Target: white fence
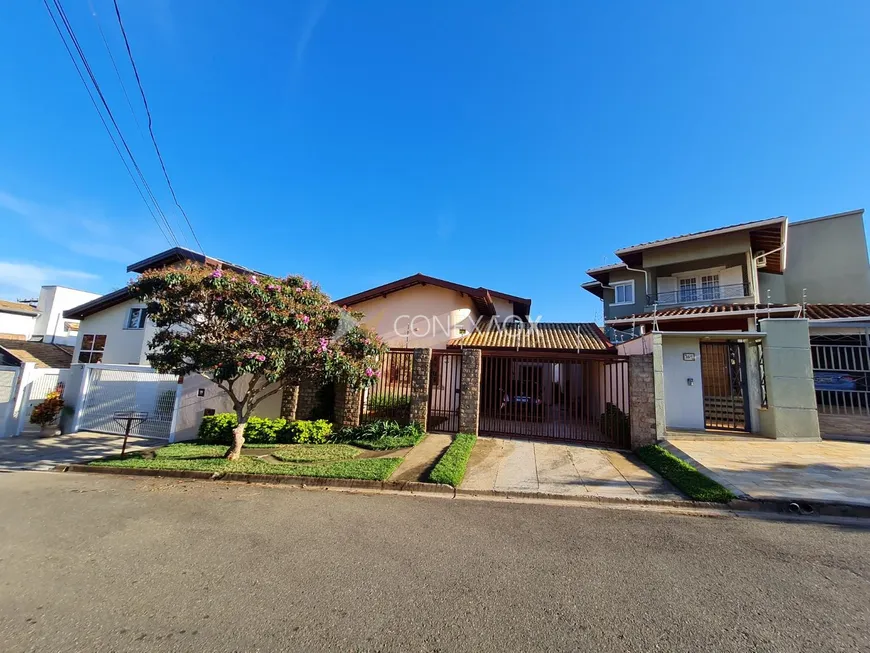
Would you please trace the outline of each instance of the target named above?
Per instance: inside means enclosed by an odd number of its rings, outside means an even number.
[[[20,367],[8,366],[0,367],[0,437],[39,432],[40,426],[30,424],[30,418],[35,406],[42,402],[49,393],[62,388],[69,378],[70,369],[36,368],[34,363],[26,363]]]
[[[140,366],[87,365],[85,367],[73,429],[116,434],[124,434],[125,422],[118,417],[118,413],[131,412],[141,413],[145,420],[131,426],[131,434],[152,438],[169,439],[172,432],[172,426],[179,386],[177,376],[159,373],[151,368]]]

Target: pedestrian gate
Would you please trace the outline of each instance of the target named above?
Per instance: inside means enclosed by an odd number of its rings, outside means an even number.
[[[459,429],[459,415],[461,391],[462,351],[433,351],[430,366],[429,399],[427,421],[427,430],[438,432],[456,433]]]

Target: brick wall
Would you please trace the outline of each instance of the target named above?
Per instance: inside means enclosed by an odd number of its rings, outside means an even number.
[[[656,418],[655,383],[653,361],[653,354],[635,355],[629,357],[631,444],[632,449],[656,443]]]

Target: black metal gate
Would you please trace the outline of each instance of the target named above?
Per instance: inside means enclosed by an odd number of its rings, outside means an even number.
[[[549,438],[620,448],[630,448],[629,381],[628,357],[606,355],[566,354],[534,354],[491,352],[484,351],[482,359],[479,430],[481,434]]]
[[[383,354],[380,361],[380,376],[375,384],[365,390],[361,404],[360,423],[365,424],[381,420],[392,420],[407,425],[410,419],[411,383],[413,364],[413,350],[390,350]]]
[[[462,355],[461,351],[433,351],[430,367],[429,400],[427,422],[427,431],[454,433],[459,431],[459,412],[461,393],[461,381]]]
[[[746,369],[744,344],[737,342],[702,342],[700,346],[705,425],[706,428],[743,431],[749,431],[748,404],[748,394],[746,386]]]

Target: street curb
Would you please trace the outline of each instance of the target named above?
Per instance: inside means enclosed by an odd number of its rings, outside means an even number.
[[[285,485],[302,488],[330,488],[443,495],[451,498],[464,497],[488,497],[521,500],[547,500],[565,503],[625,506],[639,506],[729,512],[743,512],[787,515],[791,517],[805,517],[808,521],[815,517],[840,517],[870,519],[870,506],[798,499],[788,500],[761,500],[742,498],[723,504],[685,500],[668,500],[637,497],[591,496],[578,496],[539,492],[455,489],[449,485],[417,482],[375,481],[371,480],[235,473],[217,473],[183,470],[169,470],[105,467],[76,464],[57,465],[53,471],[134,476],[165,477],[195,480],[215,480],[246,483]]]
[[[199,480],[216,480],[236,482],[287,485],[301,487],[313,487],[400,491],[414,493],[445,494],[454,495],[454,488],[448,485],[408,481],[398,482],[356,479],[331,478],[285,475],[271,475],[230,472],[216,473],[188,470],[172,470],[92,466],[79,464],[56,465],[54,472],[96,473],[135,476],[166,477]]]

